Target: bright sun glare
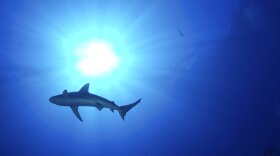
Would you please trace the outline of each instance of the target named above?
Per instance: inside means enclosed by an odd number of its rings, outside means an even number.
[[[76,49],[76,53],[78,57],[78,61],[76,66],[79,71],[85,76],[90,77],[96,77],[108,73],[117,67],[119,62],[118,58],[114,52],[111,46],[107,42],[101,41],[92,41],[84,44],[83,44]]]

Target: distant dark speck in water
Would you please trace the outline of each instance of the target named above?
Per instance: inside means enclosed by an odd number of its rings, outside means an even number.
[[[184,37],[184,35],[181,30],[177,28],[178,33],[183,37]]]

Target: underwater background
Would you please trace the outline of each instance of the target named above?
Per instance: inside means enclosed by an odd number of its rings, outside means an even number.
[[[266,0],[173,0],[137,0],[80,0],[0,0],[0,95],[1,99],[0,114],[0,156],[19,155],[65,155],[69,156],[86,155],[109,155],[132,156],[156,155],[209,156],[280,156],[280,41],[280,1]],[[89,91],[113,101],[120,106],[128,104],[142,98],[142,102],[130,110],[124,122],[117,112],[113,113],[107,108],[100,111],[93,107],[81,107],[79,110],[84,122],[80,122],[69,108],[55,105],[49,102],[50,97],[61,93],[65,88],[69,91],[78,91],[85,83],[90,83]],[[84,76],[77,67],[78,58],[75,53],[76,45],[94,39],[109,42],[120,59],[119,67],[101,76]]]

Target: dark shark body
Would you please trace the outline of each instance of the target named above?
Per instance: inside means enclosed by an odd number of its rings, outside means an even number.
[[[127,112],[141,101],[141,99],[131,104],[123,106],[119,106],[114,103],[114,102],[107,99],[94,94],[92,94],[88,92],[89,84],[85,84],[78,92],[67,92],[67,90],[64,90],[62,94],[54,96],[49,99],[50,102],[61,106],[69,106],[72,110],[73,112],[80,121],[83,121],[78,111],[78,107],[83,106],[88,106],[95,107],[99,110],[101,110],[104,108],[109,108],[113,113],[115,109],[116,110],[118,111],[123,120]]]

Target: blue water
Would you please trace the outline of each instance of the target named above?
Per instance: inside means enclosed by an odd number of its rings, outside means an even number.
[[[275,156],[280,154],[280,48],[280,6],[278,1],[254,0],[214,0],[210,1],[180,0],[133,1],[97,0],[50,0],[46,1],[32,0],[0,0],[0,93],[1,97],[0,118],[0,155],[37,155],[65,155],[69,156],[86,155],[94,156],[99,155],[142,156],[146,155],[177,156],[262,156],[266,153]],[[121,58],[121,63],[117,69],[100,77],[85,77],[76,68],[77,58],[74,51],[76,45],[92,39],[105,40],[113,46],[117,55]],[[142,98],[141,103],[128,112],[124,122],[117,112],[113,113],[107,109],[100,111],[91,107],[78,108],[84,122],[80,122],[69,108],[52,104],[47,100],[54,95],[61,94],[63,90],[77,91],[86,83],[90,83],[90,92],[107,98],[119,105],[128,104]]]

